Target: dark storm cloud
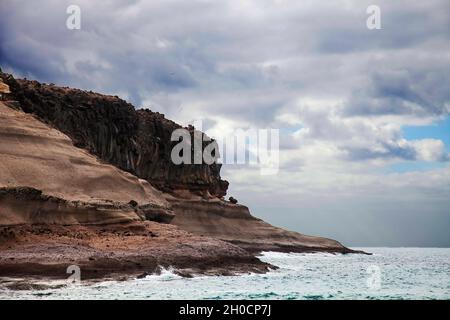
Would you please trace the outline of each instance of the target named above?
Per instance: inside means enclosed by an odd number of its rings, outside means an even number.
[[[129,93],[133,103],[139,106],[145,93],[149,91],[163,91],[170,92],[194,86],[196,82],[190,69],[201,65],[204,69],[208,62],[196,53],[186,55],[187,46],[179,50],[164,47],[164,41],[158,39],[158,35],[140,28],[144,26],[150,28],[151,20],[138,12],[136,17],[132,7],[136,4],[125,2],[108,2],[105,6],[96,7],[88,2],[80,3],[82,18],[82,30],[68,30],[65,25],[67,7],[72,1],[37,1],[32,3],[25,1],[2,1],[1,40],[2,54],[0,62],[4,68],[10,69],[19,75],[27,76],[48,82],[54,82],[98,90],[103,92],[124,91]]]
[[[450,58],[442,59],[437,63],[430,59],[427,66],[422,66],[419,68],[415,65],[405,67],[392,65],[389,69],[383,67],[375,71],[370,74],[368,85],[360,90],[355,90],[347,103],[345,110],[345,115],[403,115],[430,116],[444,116],[449,114],[450,90]]]
[[[379,147],[375,149],[351,147],[343,148],[348,152],[346,158],[346,159],[354,161],[373,159],[379,158],[384,159],[398,158],[399,159],[411,161],[420,160],[420,156],[415,148],[411,145],[401,146],[397,144],[392,143],[390,144],[381,142]],[[445,161],[445,158],[441,158],[437,161]]]
[[[73,1],[2,1],[1,65],[17,73],[49,82],[57,82],[109,92],[128,92],[132,102],[140,106],[143,100],[154,93],[196,92],[200,95],[208,95],[212,105],[217,94],[236,93],[243,96],[239,117],[251,123],[270,123],[270,117],[276,116],[276,109],[288,103],[293,94],[306,95],[317,90],[353,96],[349,112],[366,113],[389,112],[409,112],[397,107],[402,102],[400,94],[407,94],[426,108],[434,107],[433,101],[417,99],[426,88],[413,87],[413,97],[407,92],[390,93],[379,86],[376,78],[363,89],[373,96],[363,101],[351,89],[364,70],[346,70],[345,79],[329,68],[347,69],[346,55],[362,51],[367,52],[420,46],[434,39],[449,38],[449,24],[445,11],[449,6],[446,1],[430,1],[427,5],[405,2],[381,1],[383,17],[383,30],[374,33],[365,27],[366,9],[370,1],[363,1],[350,5],[344,2],[324,3],[277,1],[266,1],[257,2],[235,1],[174,1],[148,2],[110,1],[103,3],[101,7],[87,1],[78,1],[82,11],[82,31],[70,31],[65,28],[66,8]],[[212,106],[209,110],[234,117],[233,109]],[[388,53],[382,53],[383,64],[387,70],[390,63]],[[321,68],[318,63],[331,59],[329,67]],[[247,90],[259,90],[257,98]],[[315,60],[313,64],[304,63]]]
[[[202,118],[221,117],[234,121],[245,127],[285,126],[278,118],[283,110],[291,109],[286,118],[299,116],[299,123],[309,129],[309,139],[342,140],[343,150],[370,150],[371,141],[367,141],[368,147],[344,145],[358,130],[368,128],[365,123],[357,124],[344,121],[346,117],[371,117],[391,115],[414,117],[440,117],[450,113],[450,58],[449,54],[450,24],[447,13],[450,6],[446,0],[437,0],[421,3],[381,1],[383,30],[373,31],[366,28],[366,9],[371,1],[345,2],[325,2],[265,1],[154,1],[149,2],[108,1],[99,6],[88,1],[79,1],[82,17],[82,30],[68,30],[65,26],[66,8],[73,1],[2,1],[3,16],[0,24],[1,66],[21,76],[120,95],[139,107],[145,104],[176,118],[181,111]],[[338,108],[330,105],[331,112],[316,111],[314,106],[306,106],[310,109],[296,114],[295,101],[302,97],[342,100]],[[354,151],[357,159],[384,156],[378,152]],[[295,148],[295,144],[290,137],[282,137],[282,147]],[[383,148],[395,157],[398,153],[395,149]]]

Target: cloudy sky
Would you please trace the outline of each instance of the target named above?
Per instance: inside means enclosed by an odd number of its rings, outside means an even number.
[[[278,225],[306,233],[332,237],[352,246],[450,246],[450,2],[446,0],[411,1],[318,0],[253,0],[75,1],[40,1],[2,0],[0,27],[0,67],[14,75],[118,95],[139,107],[149,107],[183,124],[201,119],[212,137],[241,128],[275,128],[280,130],[280,169],[278,175],[262,176],[259,170],[250,167],[226,165],[222,175],[231,182],[230,194],[249,206],[254,214]],[[71,3],[81,7],[81,30],[68,30],[66,9]],[[381,30],[368,30],[366,8],[373,3],[381,8]]]

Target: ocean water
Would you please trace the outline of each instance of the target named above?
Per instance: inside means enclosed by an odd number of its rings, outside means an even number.
[[[310,299],[314,300],[321,299],[450,299],[450,248],[357,248],[375,254],[371,256],[361,255],[348,255],[319,253],[315,254],[294,254],[267,252],[262,254],[261,259],[280,268],[265,274],[250,274],[228,277],[210,277],[200,276],[188,279],[177,276],[169,270],[164,270],[161,275],[120,282],[110,281],[91,284],[77,284],[57,289],[34,291],[14,291],[0,288],[0,299]]]

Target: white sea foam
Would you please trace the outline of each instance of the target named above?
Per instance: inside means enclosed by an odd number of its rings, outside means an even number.
[[[174,273],[172,269],[163,269],[160,275],[151,275],[141,279],[119,282],[112,281],[39,291],[22,291],[0,290],[0,299],[130,299],[313,299],[450,299],[450,249],[388,248],[364,248],[363,251],[374,252],[372,256],[352,254],[347,255],[322,253],[314,254],[291,254],[272,252],[265,252],[260,256],[261,260],[277,265],[279,269],[263,274],[250,274],[239,276],[221,277],[217,276],[209,277],[204,276],[191,278],[183,278]],[[367,280],[374,275],[370,270],[379,271],[379,287],[369,285],[377,282]]]
[[[148,275],[142,279],[136,279],[136,281],[146,280],[147,281],[170,281],[183,278],[180,275],[176,274],[172,266],[167,268],[161,267],[161,270],[159,274],[156,274]]]

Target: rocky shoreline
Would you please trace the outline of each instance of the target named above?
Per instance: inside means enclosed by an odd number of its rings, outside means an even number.
[[[251,247],[244,243],[225,241],[205,236],[200,236],[184,231],[173,225],[147,221],[136,221],[127,223],[100,225],[80,225],[66,226],[51,224],[19,225],[0,227],[0,287],[16,290],[36,290],[52,288],[50,284],[55,281],[62,281],[62,285],[70,285],[68,269],[72,265],[80,268],[80,280],[85,284],[106,280],[121,281],[145,277],[149,275],[160,274],[162,269],[169,269],[179,276],[188,278],[201,275],[214,276],[228,276],[253,273],[265,273],[279,267],[260,261],[258,256],[264,248],[260,246]],[[302,253],[325,252],[340,254],[356,253],[361,254],[367,253],[344,248],[340,251],[335,250],[292,246],[278,247],[272,251]]]
[[[252,254],[232,244],[209,237],[196,236],[171,225],[147,221],[121,224],[110,224],[102,226],[64,226],[52,224],[32,225],[19,225],[0,228],[0,278],[13,278],[50,279],[63,280],[68,278],[67,267],[74,265],[80,268],[82,280],[110,279],[119,280],[139,277],[160,272],[161,268],[173,268],[175,273],[187,278],[196,275],[231,275],[247,273],[263,273],[276,267],[260,261]]]

